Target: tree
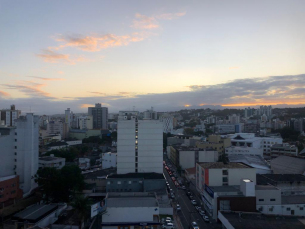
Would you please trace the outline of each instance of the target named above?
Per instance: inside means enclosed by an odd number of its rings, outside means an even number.
[[[50,168],[48,167],[39,169],[35,176],[35,180],[42,189],[44,196],[44,200],[48,202],[69,202],[70,196],[82,191],[84,187],[84,179],[78,166],[73,165],[71,166],[64,166],[62,169],[58,170],[55,168]]]
[[[72,203],[71,204],[72,207],[74,208],[78,215],[80,227],[81,228],[84,221],[89,214],[90,210],[90,202],[88,198],[83,196],[84,195],[77,195],[74,199]]]
[[[117,132],[115,131],[111,133],[111,137],[112,141],[117,141]]]
[[[194,130],[191,128],[185,128],[183,132],[185,135],[194,135]]]

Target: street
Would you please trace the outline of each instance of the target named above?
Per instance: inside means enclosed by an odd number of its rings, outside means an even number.
[[[202,217],[195,208],[195,207],[191,202],[191,201],[187,195],[185,190],[176,187],[166,169],[164,167],[163,171],[168,182],[169,183],[171,188],[175,194],[175,199],[173,200],[174,212],[179,218],[182,225],[184,229],[192,228],[190,223],[195,221],[198,225],[200,229],[203,228],[221,228],[221,225],[216,223],[205,222]],[[201,201],[199,199],[197,191],[193,185],[192,187],[192,183],[189,188],[192,193],[194,198],[199,206],[204,210],[203,206],[200,205]],[[176,211],[176,206],[178,203],[181,207],[181,211]]]

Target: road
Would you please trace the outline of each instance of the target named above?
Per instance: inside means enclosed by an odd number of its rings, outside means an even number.
[[[209,228],[221,228],[221,224],[205,222],[194,206],[191,202],[189,198],[186,194],[186,190],[178,189],[174,184],[166,169],[162,169],[169,183],[175,194],[175,199],[174,201],[179,204],[180,204],[181,207],[181,211],[175,212],[175,213],[179,218],[184,229],[186,229],[190,228],[191,224],[191,222],[196,221],[200,229]],[[196,201],[199,206],[201,202],[199,199],[198,194],[198,193],[195,189],[195,187],[190,186],[190,188],[189,188],[193,194],[193,196]],[[202,205],[201,207],[203,209],[204,209]],[[172,205],[175,206],[177,205]]]

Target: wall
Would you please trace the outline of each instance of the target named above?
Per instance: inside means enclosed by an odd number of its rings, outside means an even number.
[[[240,180],[243,179],[249,179],[253,181],[256,185],[256,170],[255,168],[251,168],[243,169],[235,168],[233,169],[229,169],[228,173],[228,177],[229,185],[240,185]]]
[[[305,216],[305,204],[303,203],[304,204],[299,204],[281,205],[257,205],[256,209],[262,213],[266,214],[279,215],[286,215]],[[290,210],[287,210],[287,208],[290,208]],[[294,214],[292,214],[292,211],[294,211]],[[262,208],[262,210],[259,209]],[[303,210],[300,209],[303,208]]]
[[[281,190],[279,189],[275,190],[255,190],[256,196],[256,204],[259,205],[280,205],[281,203]],[[270,201],[270,199],[275,199],[275,201]],[[260,199],[262,199],[265,201],[260,201]]]
[[[195,151],[179,151],[179,163],[183,170],[184,169],[193,168],[195,165]]]
[[[0,161],[0,177],[10,176],[16,174],[13,172],[15,172],[14,168],[15,164],[14,160],[16,156],[15,155],[14,143],[15,139],[15,129],[13,128],[0,128],[0,133],[2,133],[0,136],[0,147],[1,145],[0,156],[1,160]]]
[[[111,207],[107,207],[107,214],[102,215],[102,222],[138,222],[153,221],[153,215],[159,215],[159,207],[115,207],[117,208]],[[156,211],[154,210],[157,209]]]

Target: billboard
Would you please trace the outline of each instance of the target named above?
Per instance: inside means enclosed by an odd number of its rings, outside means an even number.
[[[91,218],[92,218],[98,214],[99,213],[105,210],[106,208],[105,203],[104,205],[104,201],[101,201],[96,203],[92,205],[91,206]]]

